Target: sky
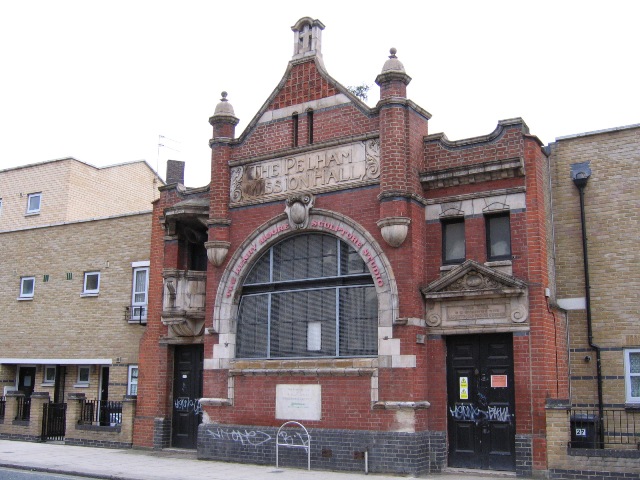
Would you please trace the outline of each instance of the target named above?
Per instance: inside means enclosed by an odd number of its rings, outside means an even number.
[[[491,133],[502,119],[521,117],[545,145],[562,136],[640,123],[638,1],[545,0],[531,1],[456,1],[406,0],[353,2],[328,0],[312,2],[291,1],[103,0],[0,1],[0,169],[71,156],[98,167],[143,159],[164,177],[167,158],[186,161],[185,185],[198,188],[210,181],[210,139],[212,131],[208,121],[225,90],[239,120],[235,136],[239,136],[279,83],[294,52],[291,26],[304,16],[323,22],[322,54],[327,72],[344,86],[370,84],[368,106],[375,106],[379,91],[374,82],[393,46],[411,78],[407,97],[432,114],[429,133],[444,132],[451,141]]]

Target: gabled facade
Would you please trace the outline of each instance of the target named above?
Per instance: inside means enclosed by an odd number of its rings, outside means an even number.
[[[184,188],[179,174],[162,189],[153,214],[149,322],[141,343],[140,384],[134,443],[142,447],[196,447],[200,458],[273,463],[279,443],[281,464],[307,465],[306,448],[286,449],[286,444],[304,446],[304,430],[277,429],[290,420],[302,423],[311,434],[310,459],[314,469],[364,470],[416,474],[439,471],[448,466],[512,471],[525,476],[546,471],[545,398],[564,398],[568,393],[565,324],[548,303],[553,284],[549,239],[548,163],[540,143],[520,118],[500,121],[494,133],[457,142],[428,132],[429,113],[406,97],[411,79],[393,49],[376,80],[381,100],[370,109],[325,71],[321,53],[323,23],[305,16],[294,25],[294,54],[280,83],[239,137],[234,133],[238,121],[225,92],[212,117],[212,184],[198,189]]]
[[[15,402],[16,391],[27,404],[32,394],[47,398],[52,402],[62,405],[73,395],[83,394],[86,399],[99,401],[122,400],[123,395],[136,395],[139,340],[145,327],[147,307],[151,205],[161,181],[145,162],[136,162],[97,169],[72,157],[0,171],[0,196],[3,202],[0,217],[0,241],[2,256],[0,274],[0,316],[2,328],[0,339],[0,385],[7,402]],[[20,432],[28,427],[29,412],[26,408],[0,426],[0,436],[23,438]],[[40,425],[34,427],[40,435]]]

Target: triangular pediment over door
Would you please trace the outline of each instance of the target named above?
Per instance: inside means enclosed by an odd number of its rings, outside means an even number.
[[[527,283],[513,276],[471,260],[468,260],[448,272],[444,276],[421,289],[426,302],[426,323],[428,332],[432,334],[461,334],[524,331],[529,330],[528,293]]]

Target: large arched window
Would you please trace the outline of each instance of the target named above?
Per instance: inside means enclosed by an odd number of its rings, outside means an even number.
[[[360,255],[350,246],[336,237],[322,234],[302,234],[287,239],[273,246],[256,262],[243,284],[238,317],[236,358],[343,357],[377,355],[378,307],[377,297],[372,277]]]

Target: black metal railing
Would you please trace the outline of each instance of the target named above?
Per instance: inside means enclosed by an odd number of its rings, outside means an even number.
[[[147,310],[146,306],[134,305],[129,306],[125,306],[125,321],[132,323],[147,324]]]
[[[4,418],[5,414],[5,410],[6,400],[4,396],[0,397],[0,418]]]
[[[571,409],[571,438],[570,447],[575,448],[588,448],[601,449],[608,448],[612,449],[619,448],[640,448],[640,412],[621,409],[603,409],[601,418],[599,409]]]
[[[17,413],[15,419],[18,420],[29,420],[30,418],[31,402],[31,398],[23,397],[17,397]]]
[[[82,405],[79,423],[82,424],[94,424],[104,426],[114,426],[122,423],[122,402],[94,400],[85,400]]]

